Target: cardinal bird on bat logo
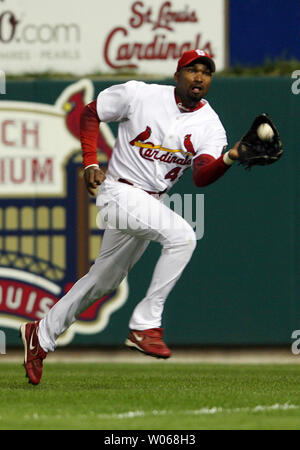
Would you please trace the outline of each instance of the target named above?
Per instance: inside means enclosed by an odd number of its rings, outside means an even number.
[[[184,138],[184,146],[187,151],[193,155],[197,154],[196,153],[194,149],[193,145],[191,141],[191,134],[186,134]]]
[[[135,144],[135,142],[143,142],[147,140],[151,135],[152,131],[150,127],[148,125],[145,130],[138,134],[134,139],[130,141],[130,145],[134,146]]]

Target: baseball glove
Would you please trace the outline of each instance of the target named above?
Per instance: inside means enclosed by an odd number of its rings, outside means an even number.
[[[282,144],[279,133],[276,127],[269,116],[265,112],[256,117],[247,133],[241,139],[238,147],[239,159],[239,163],[249,170],[255,165],[269,165],[279,160],[283,153]],[[257,129],[262,124],[269,124],[274,133],[272,137],[263,139],[258,136]]]

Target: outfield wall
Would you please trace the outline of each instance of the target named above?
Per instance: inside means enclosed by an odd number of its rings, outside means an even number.
[[[277,124],[282,136],[285,152],[280,162],[272,166],[255,168],[249,172],[236,165],[214,184],[203,189],[194,188],[189,170],[171,192],[196,194],[203,193],[205,205],[205,230],[190,263],[166,303],[163,325],[166,329],[166,339],[170,345],[278,345],[291,343],[291,332],[300,328],[300,305],[298,297],[300,290],[299,255],[300,195],[298,177],[300,169],[300,134],[298,129],[300,96],[292,94],[290,78],[215,78],[208,100],[219,114],[228,134],[229,145],[234,145],[257,113],[268,112]],[[0,329],[5,330],[7,346],[18,344],[18,326],[22,321],[39,319],[86,270],[98,251],[101,237],[94,220],[95,210],[92,200],[87,197],[82,187],[80,147],[76,129],[70,113],[80,94],[82,105],[95,97],[96,93],[114,82],[110,81],[81,84],[77,90],[70,87],[73,81],[8,81],[6,96],[1,96],[0,109],[1,130],[0,143],[0,179],[2,187],[0,277]],[[158,244],[151,244],[120,290],[99,301],[95,308],[82,317],[78,327],[62,343],[73,345],[121,345],[127,335],[129,318],[135,305],[144,295],[160,250]],[[113,123],[103,134],[103,147],[99,154],[103,165],[107,163],[117,128]]]

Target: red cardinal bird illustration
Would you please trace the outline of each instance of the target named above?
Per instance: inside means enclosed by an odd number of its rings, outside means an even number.
[[[143,142],[149,138],[151,134],[152,131],[150,127],[148,125],[145,130],[142,132],[136,137],[131,141],[130,140],[130,145],[134,146],[136,141],[140,141]]]
[[[190,139],[191,138],[191,134],[187,134],[186,136],[185,134],[184,141],[184,146],[187,151],[193,155],[195,155],[195,151],[192,143]]]
[[[84,102],[84,89],[73,94],[64,105],[64,109],[66,112],[65,121],[66,119],[66,125],[71,134],[80,140],[80,116],[83,109],[85,105]],[[112,152],[112,148],[108,145],[101,132],[101,128],[100,127],[97,149],[106,154],[107,158],[110,159]]]

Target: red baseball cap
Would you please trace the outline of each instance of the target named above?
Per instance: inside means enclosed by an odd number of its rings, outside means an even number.
[[[178,71],[183,67],[184,67],[188,65],[194,61],[199,59],[206,63],[212,72],[216,72],[216,67],[211,55],[203,50],[197,49],[193,50],[192,50],[184,52],[178,61],[177,70]]]

